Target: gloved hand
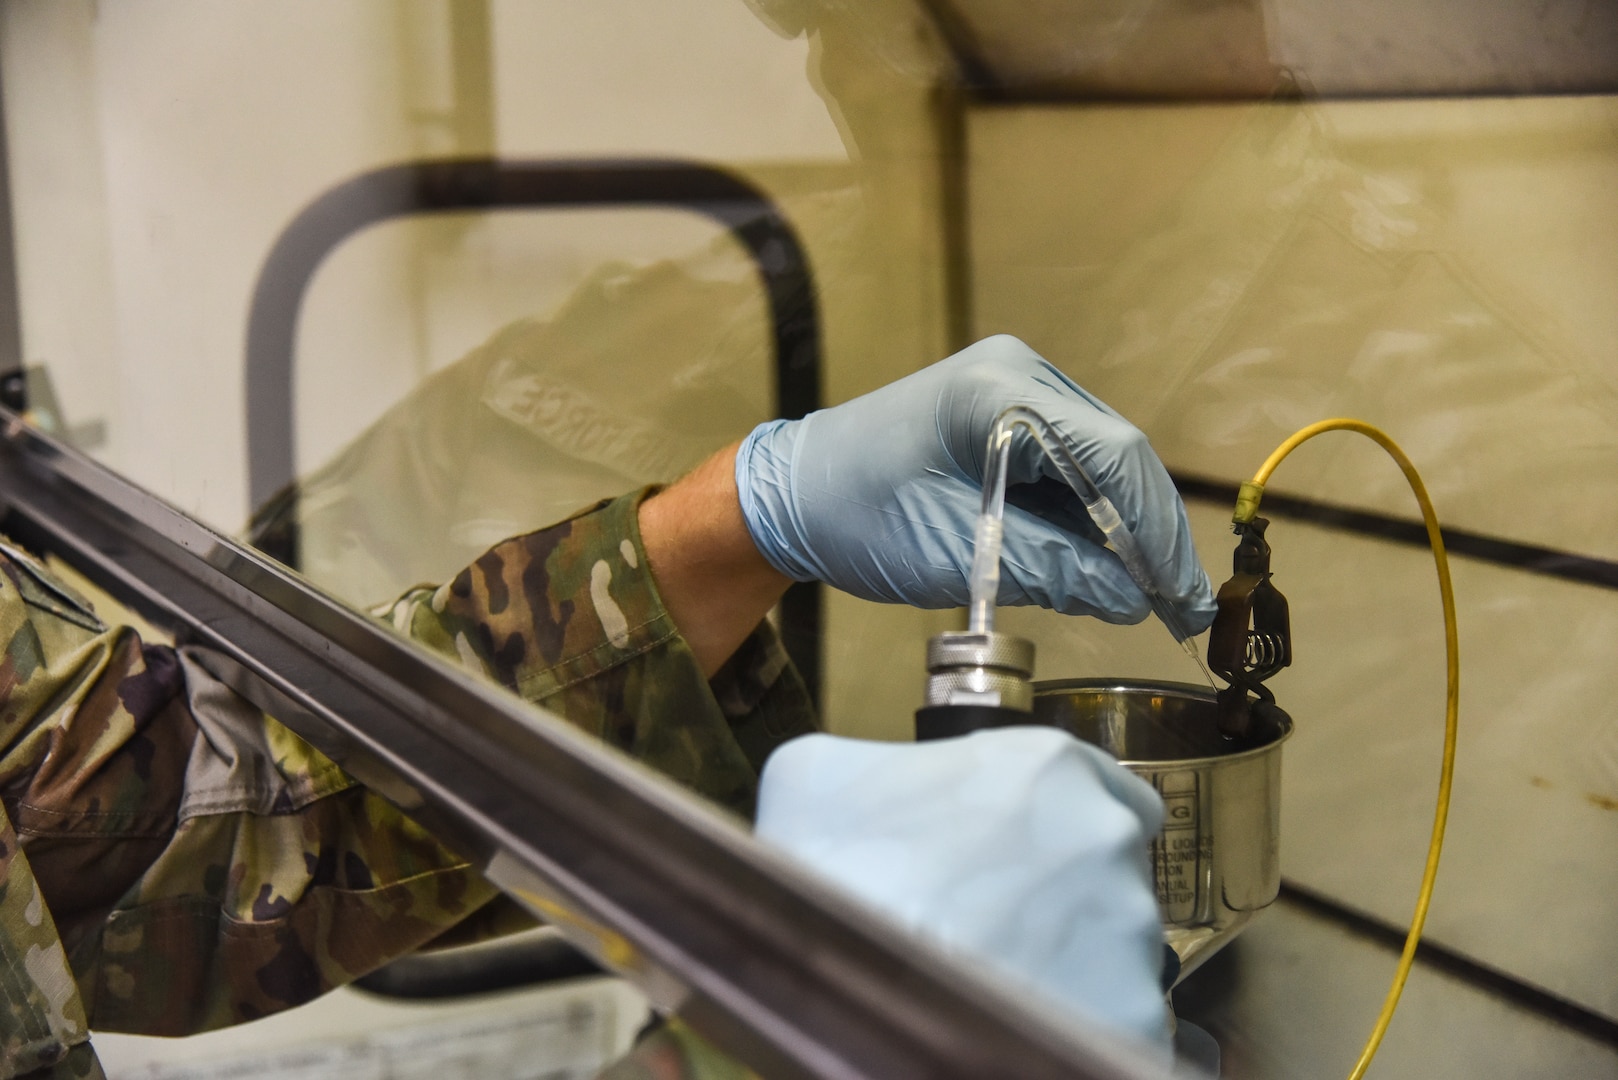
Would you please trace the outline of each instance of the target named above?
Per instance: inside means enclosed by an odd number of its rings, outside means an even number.
[[[1146,845],[1162,821],[1162,803],[1152,788],[1099,750],[1058,729],[1029,726],[994,729],[927,743],[882,743],[815,734],[787,742],[767,760],[761,780],[755,833],[905,927],[974,963],[1115,1030],[1167,1050],[1168,1036],[1162,985],[1163,936]]]
[[[1195,553],[1183,505],[1164,468],[1138,430],[1014,337],[988,338],[924,370],[857,399],[794,421],[775,421],[756,428],[740,446],[735,475],[747,528],[765,559],[795,580],[820,580],[862,598],[934,608],[965,605],[969,598],[974,526],[981,504],[987,438],[996,417],[1010,404],[1036,409],[1066,438],[1075,455],[1136,537],[1161,590],[1193,633],[1207,628],[1215,613],[1212,589]],[[1028,432],[1019,428],[1012,444],[998,604],[1036,604],[1070,614],[1092,614],[1110,622],[1139,622],[1151,609],[1115,555],[1101,547],[1101,535]]]

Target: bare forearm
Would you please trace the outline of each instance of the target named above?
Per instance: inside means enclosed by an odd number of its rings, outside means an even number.
[[[791,581],[772,568],[758,552],[743,521],[734,476],[736,445],[732,445],[710,457],[691,473],[643,503],[638,514],[642,540],[664,605],[707,676],[717,671],[785,592]]]

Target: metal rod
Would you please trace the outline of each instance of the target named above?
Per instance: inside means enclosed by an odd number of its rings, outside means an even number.
[[[28,406],[20,311],[19,281],[10,162],[10,140],[2,93],[0,93],[0,405],[21,410]]]

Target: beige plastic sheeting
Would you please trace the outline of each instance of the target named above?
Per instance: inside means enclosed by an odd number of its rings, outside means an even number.
[[[1333,415],[1360,416],[1392,433],[1421,468],[1445,524],[1607,559],[1618,558],[1618,216],[1618,100],[1565,98],[1230,106],[981,110],[970,123],[972,214],[978,331],[1016,331],[1145,430],[1172,468],[1233,482],[1250,476],[1269,451],[1298,426]],[[1617,593],[1461,559],[1455,565],[1463,654],[1462,730],[1453,813],[1430,937],[1600,1012],[1618,1018],[1618,860]],[[1442,727],[1442,632],[1430,558],[1421,550],[1279,520],[1271,529],[1278,583],[1293,601],[1297,664],[1274,684],[1299,726],[1284,763],[1283,867],[1287,876],[1401,926],[1412,910],[1435,792]],[[1369,441],[1338,433],[1309,444],[1279,468],[1270,489],[1415,518],[1415,509],[1399,472]],[[1157,628],[1108,635],[1021,613],[1003,621],[1042,640],[1041,676],[1156,674],[1191,680]],[[1200,550],[1217,582],[1228,570],[1228,507],[1192,506]]]

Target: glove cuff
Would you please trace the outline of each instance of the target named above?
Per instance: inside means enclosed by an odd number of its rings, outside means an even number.
[[[821,578],[798,553],[806,548],[793,497],[793,452],[800,422],[779,419],[759,425],[740,443],[735,462],[735,477],[743,519],[751,538],[765,560],[777,571],[796,581],[817,580]]]

